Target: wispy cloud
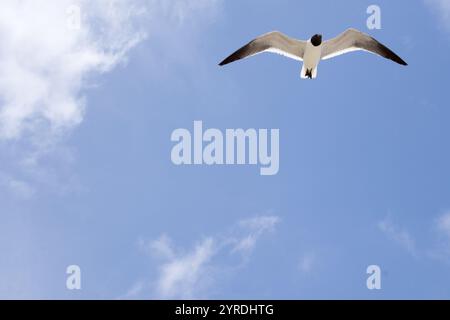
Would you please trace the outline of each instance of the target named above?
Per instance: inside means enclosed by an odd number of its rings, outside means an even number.
[[[15,178],[12,178],[4,176],[0,176],[0,186],[4,187],[5,189],[10,191],[10,192],[13,196],[18,198],[21,200],[26,200],[32,198],[35,194],[36,190],[30,184],[25,181],[20,180]]]
[[[450,262],[450,210],[440,215],[435,219],[434,228],[437,242],[433,249],[430,251],[430,255],[433,257],[446,262]]]
[[[72,150],[62,143],[65,137],[83,121],[89,102],[86,96],[86,89],[95,87],[101,78],[119,66],[123,66],[127,61],[130,51],[145,39],[149,39],[150,47],[166,52],[175,51],[168,48],[174,44],[161,41],[167,36],[163,34],[177,29],[190,34],[194,34],[189,26],[215,13],[220,0],[48,0],[44,1],[24,0],[5,0],[0,2],[0,155],[1,166],[0,175],[9,176],[0,183],[0,188],[13,192],[31,195],[31,190],[48,190],[42,184],[59,185],[53,190],[62,190],[76,179],[72,170],[67,170],[75,156],[69,154]]]
[[[387,218],[377,224],[382,233],[387,237],[415,257],[436,259],[446,263],[450,263],[450,210],[439,215],[430,221],[429,228],[432,241],[427,243],[422,238],[422,249],[418,250],[415,239],[407,230],[394,224],[389,218]]]
[[[450,240],[450,212],[447,212],[438,217],[436,224],[437,228],[439,231],[440,232]]]
[[[249,258],[251,253],[255,248],[258,240],[266,233],[274,230],[279,218],[275,216],[260,216],[240,221],[230,232],[204,238],[198,242],[192,249],[186,251],[175,247],[168,235],[163,235],[154,241],[139,241],[139,247],[146,253],[158,258],[162,261],[158,268],[159,272],[152,291],[157,298],[169,299],[188,298],[206,298],[208,290],[218,279],[217,275],[225,268],[236,268],[230,261],[230,265],[223,265],[223,259],[228,257],[237,251],[242,253],[241,258],[244,262]],[[125,297],[134,298],[146,293],[146,286],[139,282],[129,292]],[[242,263],[238,263],[238,267],[242,267]]]
[[[305,273],[309,273],[314,270],[314,268],[316,264],[316,255],[312,253],[307,253],[300,258],[298,267],[299,267],[300,272]]]
[[[234,252],[239,251],[245,253],[250,251],[254,248],[259,237],[263,234],[267,232],[273,231],[274,228],[279,221],[279,217],[275,216],[263,216],[261,217],[257,217],[250,219],[243,220],[239,223],[242,228],[247,230],[248,234],[240,239],[235,239],[231,240],[236,243],[234,243],[232,251]]]
[[[416,256],[417,252],[414,238],[411,235],[408,231],[396,225],[388,218],[386,218],[378,223],[378,227],[388,238],[396,243],[410,253],[411,255]]]
[[[160,268],[160,276],[157,282],[157,286],[156,291],[161,298],[192,298],[201,293],[208,285],[207,281],[212,267],[210,263],[215,254],[218,249],[214,239],[212,238],[206,238],[198,243],[193,249],[185,254],[175,255],[169,255],[165,257],[167,260]],[[166,253],[173,249],[169,247],[165,249]]]
[[[439,215],[433,220],[433,224],[431,229],[434,233],[433,235],[434,243],[430,246],[426,252],[428,257],[445,263],[450,265],[450,210]]]
[[[162,31],[157,25],[169,21],[174,26],[179,26],[190,20],[197,20],[193,16],[215,8],[219,0],[154,0],[150,1],[130,0],[48,0],[41,2],[30,0],[3,0],[0,5],[0,41],[2,45],[0,52],[0,139],[9,140],[44,132],[55,135],[75,127],[82,121],[87,103],[83,95],[83,90],[89,86],[88,79],[95,75],[107,73],[125,60],[129,51],[149,35],[153,36]]]
[[[95,1],[77,0],[51,0],[40,2],[29,0],[20,1],[6,0],[0,4],[0,39],[2,46],[0,53],[0,139],[16,139],[25,134],[34,135],[39,130],[45,130],[50,133],[59,134],[62,130],[72,128],[82,121],[86,104],[81,92],[87,85],[87,77],[95,73],[100,74],[112,70],[117,64],[125,59],[127,52],[144,38],[145,34],[134,24],[135,18],[144,13],[135,0],[113,1],[99,0]]]
[[[441,24],[446,30],[450,31],[450,1],[446,0],[424,0],[425,4],[439,17],[439,20]]]
[[[150,5],[154,10],[160,13],[160,15],[173,21],[180,25],[184,24],[187,20],[200,13],[210,12],[217,10],[218,6],[223,0],[150,0]]]

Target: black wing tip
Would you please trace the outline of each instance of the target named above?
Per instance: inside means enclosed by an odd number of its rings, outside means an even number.
[[[253,39],[252,41],[237,50],[226,58],[220,63],[219,62],[219,66],[223,66],[236,61],[243,59],[247,57],[254,52],[251,51],[251,46],[254,41]]]
[[[220,61],[219,66],[223,66],[236,61],[242,59],[243,57],[241,53],[242,53],[242,49],[240,49],[225,59],[221,62]]]
[[[391,59],[392,60],[397,63],[404,66],[408,66],[408,63],[405,61],[400,57],[391,51],[392,52],[392,56],[390,57]]]
[[[387,58],[399,64],[404,66],[408,66],[408,63],[407,63],[395,53],[393,51],[373,37],[370,38],[375,41],[375,42],[378,46],[379,49],[385,53],[385,58]]]
[[[408,66],[408,63],[406,62],[398,56],[396,56],[390,59],[397,63],[404,66]]]
[[[397,63],[404,66],[407,66],[408,64],[394,52],[386,46],[375,39],[376,38],[371,37],[375,42],[376,43],[378,48],[381,52],[377,53],[380,55]]]

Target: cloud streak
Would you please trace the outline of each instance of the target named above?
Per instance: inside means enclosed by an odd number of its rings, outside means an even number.
[[[87,104],[83,91],[90,86],[89,82],[93,77],[107,73],[126,60],[130,50],[150,35],[154,36],[162,31],[161,26],[180,26],[209,11],[213,11],[221,0],[153,0],[149,1],[133,0],[49,0],[40,2],[32,0],[3,0],[0,5],[0,41],[2,45],[0,52],[0,140],[14,140],[27,136],[40,135],[44,132],[52,137],[75,127],[82,122]]]
[[[197,244],[192,250],[185,254],[177,255],[173,253],[165,257],[167,260],[160,268],[160,275],[157,281],[157,294],[162,298],[193,298],[207,286],[207,277],[212,267],[210,263],[215,254],[218,249],[213,238],[206,238]],[[166,252],[174,250],[170,246],[164,249]]]
[[[2,164],[0,171],[0,188],[25,199],[31,199],[35,193],[62,191],[69,189],[79,189],[76,176],[69,167],[73,164],[75,150],[63,144],[64,138],[82,123],[89,104],[86,94],[87,89],[92,89],[102,77],[127,62],[130,51],[145,39],[149,39],[149,50],[146,54],[147,61],[169,59],[166,53],[180,50],[168,50],[179,37],[174,35],[181,30],[191,36],[196,34],[196,28],[190,27],[215,14],[219,0],[49,0],[45,1],[23,0],[5,0],[0,2],[0,120],[0,160]],[[156,59],[152,59],[153,50],[164,54]],[[159,78],[161,69],[156,69],[155,76]],[[185,46],[193,41],[186,40],[181,44]]]
[[[279,222],[279,217],[275,216],[262,216],[240,221],[240,227],[247,230],[248,234],[240,239],[232,239],[235,243],[232,252],[241,252],[245,253],[249,252],[254,249],[257,241],[264,233],[268,232],[273,231],[275,227]]]
[[[140,240],[139,245],[144,252],[162,260],[158,268],[158,275],[151,290],[157,298],[168,299],[186,299],[203,298],[207,296],[208,290],[218,279],[218,275],[225,269],[237,267],[231,262],[220,262],[216,261],[231,256],[237,252],[241,253],[240,258],[245,262],[250,256],[260,238],[269,232],[273,232],[279,221],[278,216],[260,216],[249,219],[242,220],[227,234],[207,237],[197,242],[193,249],[187,250],[177,249],[167,235],[163,235],[157,239],[149,242]],[[138,282],[125,297],[130,298],[135,298],[145,293],[146,286]],[[242,262],[238,264],[238,268],[243,266]]]
[[[401,228],[395,225],[390,219],[386,218],[378,223],[379,230],[383,232],[388,238],[396,243],[410,253],[411,255],[416,256],[417,252],[414,238],[410,234],[407,230]]]
[[[437,223],[436,223],[438,230],[450,240],[450,212],[448,212],[443,214],[437,219]]]
[[[450,31],[450,1],[446,0],[424,0],[425,4],[426,5],[437,15],[438,15],[440,21],[443,27],[448,31]]]
[[[0,53],[0,138],[6,140],[19,138],[26,134],[32,135],[42,128],[52,133],[59,133],[63,130],[73,128],[82,121],[86,104],[81,92],[87,85],[87,78],[92,75],[105,73],[111,70],[126,57],[127,52],[145,37],[133,21],[145,10],[137,6],[137,1],[133,0],[118,1],[52,0],[41,2],[30,0],[18,1],[6,0],[1,3],[0,16],[0,39],[2,46]]]

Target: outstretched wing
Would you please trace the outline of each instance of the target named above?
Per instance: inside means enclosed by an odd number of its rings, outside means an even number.
[[[338,36],[323,43],[322,54],[322,59],[325,60],[349,52],[361,50],[373,53],[393,61],[399,64],[407,66],[407,63],[391,50],[372,37],[355,29],[349,29]]]
[[[307,42],[293,39],[277,31],[274,31],[263,35],[253,40],[246,45],[239,49],[224,60],[218,65],[222,66],[238,60],[242,59],[264,52],[270,52],[280,54],[296,60],[302,61],[306,44]]]

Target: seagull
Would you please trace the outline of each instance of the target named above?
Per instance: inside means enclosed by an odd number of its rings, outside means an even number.
[[[303,61],[303,65],[301,71],[301,78],[306,79],[306,78],[313,79],[317,77],[317,68],[320,61],[332,58],[349,52],[363,50],[391,60],[406,67],[407,63],[391,50],[381,43],[369,35],[355,29],[349,28],[335,38],[322,42],[322,34],[316,34],[306,41],[299,40],[291,38],[278,31],[273,31],[258,37],[239,49],[224,60],[218,65],[222,66],[238,60],[253,56],[262,52],[267,52],[276,53],[299,61]]]

